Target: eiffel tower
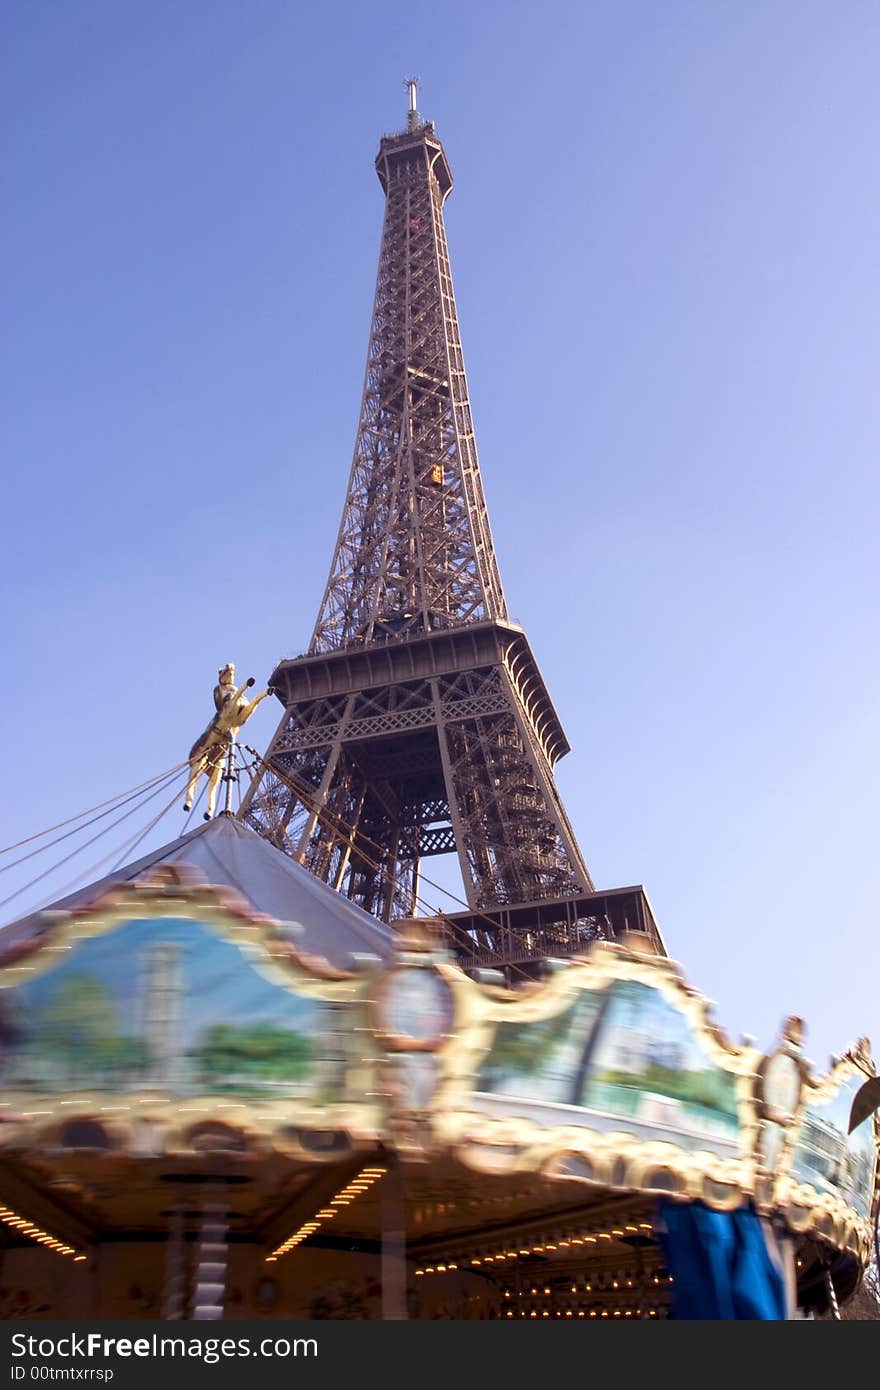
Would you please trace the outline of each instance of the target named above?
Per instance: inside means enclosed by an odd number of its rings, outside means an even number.
[[[597,894],[554,783],[553,766],[570,748],[525,634],[508,616],[483,493],[442,211],[453,184],[450,167],[435,130],[418,112],[416,83],[410,81],[407,129],[381,139],[376,165],[386,204],[360,421],[345,505],[326,589],[307,655],[280,662],[269,681],[285,708],[283,717],[239,814],[247,823],[322,879],[386,922],[418,914],[420,864],[430,857],[456,851],[470,911],[449,919],[456,950],[467,962],[504,965],[577,950],[591,936],[643,931],[663,950],[646,897],[640,888]]]

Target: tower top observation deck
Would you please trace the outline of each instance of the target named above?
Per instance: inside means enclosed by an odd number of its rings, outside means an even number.
[[[387,195],[392,172],[398,164],[425,159],[436,179],[441,193],[441,201],[445,201],[453,185],[450,167],[442,144],[436,135],[433,121],[423,120],[417,108],[417,97],[418,85],[416,79],[407,79],[406,83],[409,99],[409,107],[406,129],[400,132],[383,135],[380,141],[380,148],[376,160],[376,170],[384,191]]]

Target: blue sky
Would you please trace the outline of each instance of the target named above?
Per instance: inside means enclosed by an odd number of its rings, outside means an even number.
[[[0,250],[7,268],[3,387],[6,786],[0,846],[179,762],[209,717],[216,669],[230,659],[263,682],[277,659],[307,646],[331,558],[355,434],[383,205],[372,163],[380,134],[403,123],[405,74],[422,78],[422,111],[436,121],[456,179],[447,224],[483,474],[510,612],[526,627],[574,750],[557,769],[560,788],[597,885],[646,884],[671,949],[729,1029],[769,1040],[784,1013],[803,1013],[816,1060],[877,1026],[877,507],[880,8],[869,0],[669,3],[411,4],[394,12],[358,4],[11,0],[4,10],[2,94],[8,210]],[[21,911],[98,860],[166,803],[162,797],[0,914]],[[266,745],[277,717],[267,701],[248,728],[249,742]],[[41,857],[0,879],[4,896],[43,868]],[[185,819],[175,807],[152,839],[172,839]]]

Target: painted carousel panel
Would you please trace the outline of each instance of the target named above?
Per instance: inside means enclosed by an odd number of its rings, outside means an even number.
[[[78,940],[25,980],[1,991],[4,1043],[0,1060],[0,1098],[14,1105],[22,1095],[58,1096],[79,1091],[121,1093],[147,1089],[180,1098],[202,1095],[329,1102],[349,1098],[357,1006],[313,997],[265,966],[259,952],[249,952],[200,921],[183,918],[125,920],[113,930]]]
[[[706,1150],[727,1158],[740,1153],[740,1123],[737,1076],[717,1063],[687,1015],[672,1003],[666,993],[638,980],[616,980],[603,989],[580,991],[572,1004],[554,1017],[534,1023],[501,1023],[479,1072],[477,1086],[482,1106],[494,1114],[516,1114],[544,1126],[581,1125],[596,1131],[623,1131],[644,1142],[664,1142],[690,1150]]]
[[[792,1160],[791,1174],[794,1180],[838,1199],[854,1209],[863,1220],[867,1220],[871,1213],[878,1150],[874,1118],[868,1115],[849,1135],[847,1131],[853,1099],[865,1080],[864,1073],[857,1071],[849,1073],[831,1096],[808,1103],[800,1123]]]

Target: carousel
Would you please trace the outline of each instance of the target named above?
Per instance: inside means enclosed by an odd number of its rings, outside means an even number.
[[[512,987],[489,971],[468,976],[452,960],[443,919],[417,919],[387,927],[333,891],[230,814],[220,814],[173,843],[0,934],[0,1313],[7,1318],[529,1319],[785,1318],[835,1312],[857,1286],[870,1256],[877,1213],[877,1079],[864,1039],[816,1074],[802,1056],[803,1023],[788,1017],[770,1054],[726,1037],[677,966],[634,938],[592,944],[581,957],[546,961],[542,976]]]

